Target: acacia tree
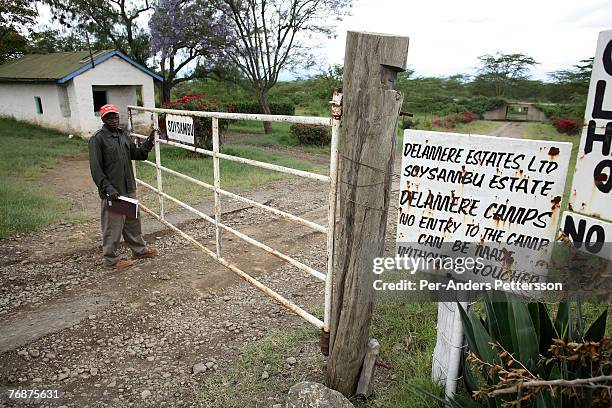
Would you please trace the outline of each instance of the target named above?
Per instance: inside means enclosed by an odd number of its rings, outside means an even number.
[[[145,65],[149,56],[148,35],[138,21],[140,17],[145,15],[154,9],[148,0],[108,0],[104,1],[90,0],[43,0],[43,2],[49,4],[53,12],[53,18],[58,21],[66,28],[78,28],[86,30],[95,37],[94,41],[98,43],[110,43],[115,48],[128,55],[140,64]]]
[[[481,64],[478,70],[478,74],[475,79],[478,81],[488,82],[493,84],[495,89],[495,95],[501,97],[505,95],[507,88],[522,80],[528,79],[530,68],[538,63],[531,57],[522,53],[506,54],[499,52],[493,55],[488,54],[477,57]]]
[[[176,84],[196,78],[207,77],[218,66],[223,47],[228,41],[229,35],[227,18],[216,8],[211,6],[210,2],[202,0],[160,0],[149,23],[151,52],[159,59],[159,67],[164,80],[161,94],[163,102],[169,102],[171,90]],[[179,76],[183,71],[195,63],[196,65],[189,74]]]
[[[216,0],[215,5],[229,18],[231,34],[235,39],[225,50],[225,55],[246,77],[250,87],[257,97],[262,113],[271,114],[268,95],[271,88],[277,83],[280,72],[298,66],[304,68],[312,65],[314,60],[312,53],[317,36],[332,36],[335,32],[333,22],[339,21],[348,14],[353,0]],[[271,124],[264,121],[264,129],[266,133],[271,132]]]
[[[582,59],[578,64],[574,65],[569,69],[555,71],[548,74],[551,79],[556,83],[569,88],[575,93],[581,92],[585,94],[587,93],[592,72],[594,58]]]

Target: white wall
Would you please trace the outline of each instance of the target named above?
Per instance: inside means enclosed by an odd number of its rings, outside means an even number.
[[[114,56],[71,80],[74,84],[77,108],[79,112],[79,129],[84,136],[88,137],[103,125],[100,119],[94,112],[92,86],[102,86],[107,88],[107,101],[117,105],[119,109],[122,123],[127,123],[127,104],[136,104],[135,85],[142,85],[143,106],[154,107],[154,83],[152,77],[118,57]],[[134,122],[143,121],[144,116],[134,117]]]
[[[66,84],[62,85],[47,83],[0,83],[0,116],[13,116],[17,119],[70,132],[75,132],[87,137],[100,128],[102,123],[99,117],[94,114],[92,86],[104,86],[107,90],[107,100],[120,108],[121,123],[127,123],[127,104],[136,105],[136,86],[141,85],[143,105],[147,107],[154,107],[154,82],[152,77],[119,57],[114,56],[85,72],[75,77]],[[133,117],[134,125],[150,122],[150,115],[140,114]],[[43,114],[37,114],[34,96],[38,96],[42,99]]]
[[[62,110],[60,103],[65,104],[66,89],[55,84],[41,83],[0,83],[0,115],[5,116],[12,116],[17,119],[27,121],[38,125],[55,128],[65,131],[73,131],[72,119],[74,113],[70,111],[70,117],[63,116],[68,113],[66,109]],[[39,114],[36,109],[35,96],[41,97],[43,113]],[[68,89],[68,98],[70,98],[70,93]]]

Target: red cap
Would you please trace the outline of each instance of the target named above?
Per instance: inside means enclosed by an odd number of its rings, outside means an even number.
[[[112,104],[105,104],[107,105],[103,105],[100,109],[100,116],[101,118],[105,116],[106,114],[111,113],[119,113],[118,107]]]

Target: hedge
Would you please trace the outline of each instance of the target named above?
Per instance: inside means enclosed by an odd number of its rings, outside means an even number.
[[[293,124],[290,128],[291,133],[297,138],[300,144],[305,145],[317,145],[319,146],[329,144],[331,140],[331,138],[328,127],[324,126],[315,125]]]

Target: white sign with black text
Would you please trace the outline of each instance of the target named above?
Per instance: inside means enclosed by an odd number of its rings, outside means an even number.
[[[193,118],[189,116],[181,116],[168,114],[166,117],[166,128],[168,139],[194,145],[195,133]]]
[[[442,249],[467,256],[484,258],[502,269],[507,269],[501,252],[517,250],[512,269],[534,273],[544,256],[549,256],[548,245],[555,238],[572,144],[568,143],[437,132],[405,130],[399,197],[399,212],[397,234],[397,255],[413,257],[415,248],[426,248],[435,253]],[[499,271],[476,273],[470,277],[478,280],[499,279]],[[534,277],[513,274],[513,280],[531,279]]]
[[[595,56],[587,101],[585,116],[585,126],[582,133],[570,200],[572,210],[601,219],[612,221],[612,158],[611,154],[612,134],[612,30],[600,33]]]
[[[609,242],[612,237],[612,223],[565,211],[561,227],[564,232],[572,241],[577,249],[583,252],[598,256],[605,259],[612,260],[612,247]]]
[[[598,39],[589,89],[585,114],[585,126],[582,132],[570,199],[570,211],[565,212],[561,230],[574,244],[577,249],[607,259],[611,259],[610,246],[612,239],[612,210],[612,157],[611,153],[612,137],[612,30],[601,32]],[[580,215],[578,212],[589,216]]]

